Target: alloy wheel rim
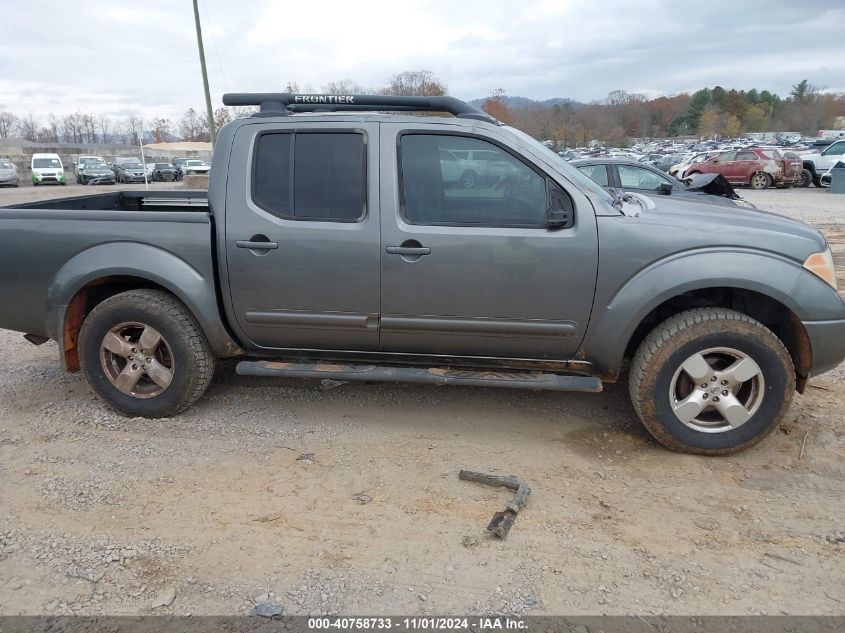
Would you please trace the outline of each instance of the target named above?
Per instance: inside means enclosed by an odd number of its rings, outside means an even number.
[[[127,395],[138,398],[150,398],[160,395],[170,384],[174,375],[175,361],[169,344],[159,332],[150,326],[139,322],[124,322],[113,327],[106,334],[101,342],[100,355],[101,364],[106,377],[115,388]]]
[[[700,432],[715,433],[730,431],[742,426],[759,410],[764,397],[765,383],[761,368],[750,356],[734,348],[718,347],[703,350],[688,357],[675,372],[669,386],[669,402],[676,417],[686,426]]]

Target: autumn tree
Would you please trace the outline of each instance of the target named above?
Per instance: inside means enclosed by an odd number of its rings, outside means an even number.
[[[508,125],[514,124],[514,116],[507,104],[506,93],[504,89],[499,88],[494,90],[492,95],[487,98],[482,106],[482,109],[496,119]]]
[[[419,70],[417,71],[407,71],[394,75],[389,79],[387,84],[380,92],[385,95],[408,96],[441,96],[446,94],[446,85],[429,71],[425,70]]]
[[[182,117],[179,122],[179,133],[182,139],[188,141],[202,141],[207,139],[207,124],[204,117],[200,116],[194,108],[189,108]]]
[[[214,126],[216,130],[220,130],[223,126],[231,121],[233,117],[231,111],[226,107],[220,107],[213,111]]]
[[[169,142],[173,140],[174,136],[173,131],[173,124],[169,119],[161,117],[155,117],[150,124],[150,133],[155,143]]]

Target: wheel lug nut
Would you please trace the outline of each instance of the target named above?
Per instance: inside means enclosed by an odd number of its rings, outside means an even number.
[[[717,380],[716,376],[712,376],[711,378],[711,382],[715,382]]]
[[[719,402],[719,398],[718,396],[713,398],[713,402]]]
[[[728,391],[727,390],[723,390],[722,392],[722,396],[726,396],[728,395]]]
[[[709,398],[709,394],[705,393],[704,393],[702,397],[705,401],[706,400]]]
[[[721,379],[721,384],[723,385],[727,385],[728,383],[728,381],[723,379],[722,381]]]
[[[701,385],[702,390],[707,388],[707,384],[705,383]]]

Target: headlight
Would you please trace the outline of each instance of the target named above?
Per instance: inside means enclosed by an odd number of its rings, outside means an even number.
[[[803,267],[810,271],[823,280],[836,290],[838,290],[836,275],[831,251],[829,245],[826,250],[821,252],[811,254],[804,262]]]

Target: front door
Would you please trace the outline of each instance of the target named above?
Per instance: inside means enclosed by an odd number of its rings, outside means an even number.
[[[227,186],[225,240],[228,280],[234,323],[255,346],[266,348],[333,349],[374,351],[378,349],[379,284],[378,123],[335,123],[329,130],[323,125],[297,121],[296,128],[258,121],[238,128],[234,141]]]
[[[381,124],[382,164],[381,190],[382,220],[381,270],[382,274],[381,349],[386,352],[540,359],[568,359],[577,348],[586,328],[592,304],[597,266],[596,220],[589,200],[568,182],[560,182],[575,207],[575,226],[550,231],[546,222],[548,186],[553,186],[540,166],[521,157],[510,137],[457,134],[449,124],[429,123],[425,132],[404,129],[401,123]]]

